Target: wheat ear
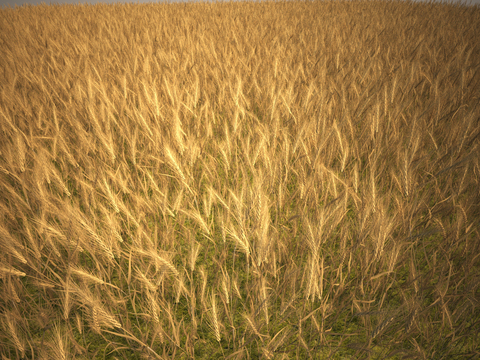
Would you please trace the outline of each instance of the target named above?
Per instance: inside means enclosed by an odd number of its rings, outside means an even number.
[[[218,317],[218,310],[216,302],[216,298],[215,294],[211,294],[211,313],[210,320],[209,324],[208,324],[212,331],[218,343],[222,340],[221,339],[220,327]]]

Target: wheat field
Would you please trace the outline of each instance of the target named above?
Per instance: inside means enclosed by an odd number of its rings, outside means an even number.
[[[2,9],[0,15],[0,350],[2,359],[466,359],[479,358],[480,287],[480,8],[450,4],[366,0],[360,1],[219,2],[91,5],[41,5]]]

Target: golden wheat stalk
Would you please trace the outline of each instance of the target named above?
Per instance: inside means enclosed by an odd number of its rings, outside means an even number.
[[[371,335],[372,340],[373,339],[377,337],[381,332],[387,328],[394,319],[396,317],[392,316],[387,316],[387,318],[378,325],[373,331]]]
[[[83,334],[83,321],[81,315],[78,313],[76,313],[76,325],[77,329],[80,334]]]
[[[0,225],[0,248],[9,253],[18,260],[24,264],[28,264],[26,258],[16,250],[16,246],[17,247],[23,250],[24,246],[19,244],[15,238],[11,236],[8,230],[4,228]]]
[[[115,317],[106,310],[100,305],[93,305],[92,310],[92,316],[94,325],[96,330],[101,330],[101,326],[108,328],[122,328],[122,326]]]
[[[197,242],[194,242],[191,246],[190,251],[190,255],[188,259],[189,261],[189,266],[191,271],[193,272],[195,269],[197,259],[201,248],[201,244]]]
[[[262,300],[265,317],[265,322],[268,327],[269,321],[269,315],[268,308],[269,310],[269,305],[268,301],[269,297],[267,290],[271,290],[271,288],[267,286],[267,281],[265,277],[261,277],[261,290]]]
[[[49,344],[52,351],[52,358],[56,360],[66,360],[70,358],[69,343],[68,339],[67,334],[61,327],[60,323],[56,322],[53,327],[53,339]]]
[[[18,294],[14,283],[14,279],[13,278],[7,280],[7,287],[10,291],[12,297],[15,302],[20,303],[21,301],[21,300]]]
[[[101,332],[101,329],[99,320],[98,315],[98,311],[97,307],[93,307],[92,312],[92,321],[93,319],[92,326],[94,332],[99,333]]]
[[[22,173],[25,172],[25,168],[26,154],[27,150],[24,142],[22,134],[20,134],[20,131],[17,131],[15,135],[16,150],[18,165]]]
[[[215,294],[211,294],[211,305],[209,321],[207,321],[208,325],[212,331],[217,342],[220,342],[221,340],[220,326],[218,316],[218,311]]]
[[[185,280],[183,274],[179,276],[178,276],[176,280],[175,286],[176,292],[175,299],[175,303],[178,304],[180,300],[182,293],[184,294],[187,299],[189,295],[189,292],[186,286],[185,285]]]
[[[12,275],[21,277],[25,277],[26,275],[24,272],[17,270],[14,268],[5,263],[4,263],[0,265],[0,274],[2,277],[6,275]]]
[[[405,324],[405,333],[408,333],[412,327],[415,322],[418,311],[417,308],[414,308],[409,315]]]
[[[172,167],[177,173],[182,181],[186,181],[186,177],[183,172],[179,162],[175,155],[168,145],[165,145],[164,149],[167,159]]]
[[[6,321],[7,329],[11,337],[11,339],[14,344],[16,348],[20,353],[22,358],[24,358],[24,356],[26,348],[23,339],[20,335],[16,326],[17,322],[14,319],[13,313],[7,312],[4,316]]]
[[[151,280],[147,278],[143,272],[137,267],[135,267],[135,279],[139,281],[143,286],[146,289],[151,292],[156,292],[157,288],[157,286],[151,282]]]
[[[160,317],[159,319],[160,312],[160,308],[157,302],[156,296],[156,292],[147,290],[147,296],[149,307],[150,312],[155,322],[155,323],[160,324]]]
[[[63,319],[66,320],[69,318],[69,314],[73,305],[72,296],[71,298],[72,291],[70,275],[71,274],[68,274],[66,279],[62,283],[63,287],[62,294],[62,302],[61,300],[62,306],[62,311]]]
[[[118,202],[119,202],[116,198],[116,197],[108,184],[106,178],[103,178],[103,183],[105,191],[110,202],[116,213],[119,213],[120,211],[118,206]]]
[[[211,234],[210,230],[206,222],[201,215],[199,211],[195,209],[190,211],[182,210],[178,210],[193,219],[201,228],[204,233],[208,236],[212,235]]]
[[[236,231],[232,229],[226,228],[225,231],[235,242],[243,251],[247,256],[247,258],[250,254],[250,247],[247,238],[242,236],[242,239],[237,235]]]
[[[82,227],[87,233],[89,236],[91,241],[93,245],[98,245],[101,250],[111,259],[114,259],[115,257],[110,247],[109,248],[103,239],[97,234],[88,222],[84,216],[84,215],[79,212],[76,212],[78,221]]]
[[[70,266],[69,270],[71,274],[75,274],[76,275],[85,281],[92,282],[96,284],[105,285],[112,287],[116,289],[120,289],[118,287],[105,281],[98,277],[90,273],[83,269],[73,265],[74,266]]]
[[[235,291],[235,293],[239,299],[243,299],[240,291],[238,285],[238,279],[236,278],[232,281],[233,283],[233,287]]]
[[[285,338],[289,335],[289,331],[283,331],[287,329],[288,328],[283,328],[275,334],[275,335],[263,349],[264,349],[264,354],[265,354],[267,358],[273,358],[274,354],[278,347],[282,345],[285,341]]]
[[[255,323],[254,318],[253,316],[247,314],[243,314],[243,318],[244,317],[253,333],[259,338],[260,338],[263,343],[263,337],[269,337],[266,335],[261,334],[258,327]]]
[[[315,298],[317,295],[320,296],[320,292],[318,286],[317,280],[318,276],[318,260],[317,256],[310,255],[308,261],[308,275],[307,290],[306,297],[307,301],[311,296],[312,301],[315,301]]]
[[[200,274],[202,279],[202,283],[200,293],[200,302],[203,307],[206,308],[205,294],[207,282],[207,275],[203,265],[199,269]]]
[[[230,277],[227,271],[222,267],[221,266],[222,276],[221,285],[223,293],[224,293],[226,305],[230,303]]]
[[[176,277],[179,277],[180,274],[173,264],[172,265],[171,261],[159,255],[155,250],[145,251],[138,248],[137,247],[134,251],[140,255],[153,259],[157,268],[162,268]]]

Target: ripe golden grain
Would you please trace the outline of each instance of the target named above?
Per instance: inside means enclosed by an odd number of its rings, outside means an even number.
[[[479,19],[478,10],[447,5],[360,1],[356,3],[295,2],[219,3],[28,7],[1,10],[0,17],[9,24],[0,31],[2,88],[0,103],[0,271],[2,281],[0,328],[6,332],[2,350],[7,355],[28,358],[70,358],[88,349],[106,356],[174,357],[223,358],[263,356],[267,358],[323,358],[336,351],[349,351],[339,337],[348,337],[357,357],[384,352],[393,343],[403,348],[415,345],[416,356],[435,357],[440,351],[446,358],[472,350],[445,343],[446,339],[463,339],[465,344],[476,343],[471,324],[477,321],[476,278],[462,268],[477,269],[480,259],[475,252],[478,218],[478,86],[480,73],[476,42]],[[406,309],[406,320],[372,319],[385,305]],[[351,316],[355,307],[364,321],[343,323],[338,316]],[[47,308],[51,314],[42,321],[28,321]],[[366,335],[371,341],[358,347]]]
[[[7,324],[7,330],[16,348],[20,353],[22,358],[24,357],[25,351],[26,350],[25,345],[23,340],[20,336],[16,325],[17,321],[15,319],[15,315],[11,313],[7,313],[3,316],[5,316],[6,326]]]
[[[259,331],[253,319],[253,317],[247,314],[244,314],[244,317],[247,321],[250,328],[257,337],[261,339],[263,338],[263,336]]]
[[[2,274],[2,277],[6,275],[12,275],[22,277],[26,276],[26,274],[25,273],[15,269],[16,268],[11,267],[7,264],[2,264],[4,265],[0,265],[0,274]]]
[[[220,326],[218,316],[218,310],[215,296],[213,293],[211,296],[211,307],[210,311],[211,311],[209,323],[209,326],[212,331],[217,342],[220,342],[221,340]]]

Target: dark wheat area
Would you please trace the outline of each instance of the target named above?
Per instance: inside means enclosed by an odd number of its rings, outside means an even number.
[[[393,1],[338,1],[223,2],[22,6],[0,10],[0,354],[3,359],[476,359],[480,358],[480,189],[480,10],[479,6]]]

